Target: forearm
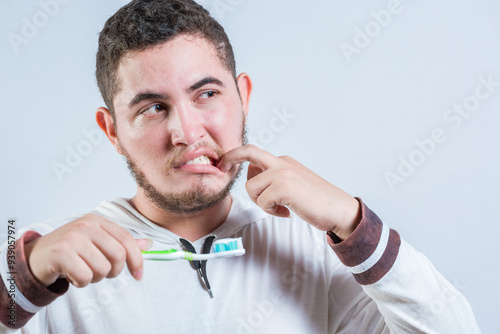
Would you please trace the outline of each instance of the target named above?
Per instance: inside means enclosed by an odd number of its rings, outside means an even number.
[[[379,281],[371,285],[367,285],[363,287],[368,295],[375,300],[392,332],[456,333],[465,333],[469,334],[480,333],[475,317],[465,297],[435,269],[428,259],[403,240],[400,247],[399,254],[391,270]]]
[[[382,223],[376,215],[360,201],[361,205],[361,221],[353,234],[343,241],[336,243],[328,236],[328,241],[341,260],[350,270],[356,280],[376,303],[384,318],[387,325],[393,332],[458,333],[475,333],[479,332],[474,316],[466,300],[432,265],[425,256],[416,251],[409,245],[401,240],[398,233]]]

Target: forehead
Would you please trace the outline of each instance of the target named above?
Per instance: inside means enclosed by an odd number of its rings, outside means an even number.
[[[129,90],[152,90],[173,88],[179,85],[187,85],[192,84],[192,81],[204,76],[219,74],[219,76],[226,72],[225,75],[230,74],[228,70],[224,67],[215,47],[207,40],[203,38],[187,35],[181,35],[169,41],[147,49],[142,51],[131,52],[123,57],[118,68],[117,77],[119,82],[120,90],[125,93]]]

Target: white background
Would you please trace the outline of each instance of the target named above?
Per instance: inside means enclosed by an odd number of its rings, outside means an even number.
[[[490,96],[481,100],[460,124],[443,120],[447,110],[465,102],[472,103],[481,77],[500,83],[500,2],[493,0],[401,1],[382,27],[373,14],[388,9],[394,1],[381,0],[360,3],[351,1],[231,0],[205,0],[205,4],[226,28],[235,49],[238,70],[251,74],[255,86],[249,118],[249,134],[253,142],[277,155],[291,155],[334,184],[363,199],[385,221],[415,247],[427,255],[438,269],[469,299],[484,334],[500,332],[499,244],[500,190],[500,87],[493,87]],[[47,15],[38,1],[1,0],[0,9],[0,216],[1,236],[5,237],[7,218],[16,217],[18,227],[51,218],[85,212],[105,199],[135,195],[135,185],[123,161],[107,141],[97,136],[94,145],[83,134],[98,129],[94,119],[95,109],[103,104],[94,79],[95,56],[98,34],[106,19],[127,1],[100,1],[58,0],[62,4]],[[386,172],[397,174],[401,159],[411,159],[420,165],[391,188],[386,179]],[[436,144],[435,151],[423,156],[415,142],[430,138],[435,128],[441,128],[446,141]],[[64,166],[69,150],[79,150],[87,154],[59,179],[53,168],[54,161]],[[350,57],[343,53],[341,45],[360,46]],[[285,122],[276,120],[276,112],[294,115]],[[369,29],[369,39],[362,40],[359,31]],[[26,28],[27,21],[38,24],[35,31]],[[19,45],[12,41],[14,35],[26,39]],[[241,181],[236,191],[244,194]]]

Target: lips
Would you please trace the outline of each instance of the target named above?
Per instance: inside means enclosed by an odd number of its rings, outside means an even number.
[[[205,155],[202,155],[186,162],[184,165],[210,165],[215,166],[216,164],[215,160],[214,160],[209,157]]]
[[[218,152],[214,150],[207,147],[203,147],[186,153],[174,164],[174,169],[182,168],[188,166],[192,167],[201,166],[212,167],[216,167],[221,156],[222,156],[222,152]]]

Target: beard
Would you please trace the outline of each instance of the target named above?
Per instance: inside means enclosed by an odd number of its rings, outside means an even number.
[[[200,175],[194,187],[183,192],[163,192],[158,189],[149,181],[144,173],[133,159],[123,147],[119,144],[127,163],[130,173],[137,183],[144,191],[146,198],[160,209],[166,212],[177,215],[193,214],[214,206],[228,196],[235,182],[240,175],[243,167],[240,165],[237,172],[221,190],[217,192],[209,191],[204,183],[205,177]],[[185,151],[179,151],[166,165],[165,171],[166,175],[170,174],[177,161],[181,159]],[[245,120],[244,118],[241,130],[241,144],[246,146],[247,142]],[[223,153],[220,148],[212,148],[219,156],[219,160]],[[207,146],[202,144],[200,147]]]

